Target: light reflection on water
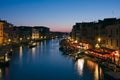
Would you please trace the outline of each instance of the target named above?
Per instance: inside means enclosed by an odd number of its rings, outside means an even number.
[[[36,55],[36,47],[35,47],[33,48],[32,49],[32,55],[33,61],[35,59]]]
[[[22,60],[22,52],[23,54],[22,46],[19,47],[19,52],[20,56],[19,54],[20,60]]]
[[[77,70],[80,76],[81,75],[82,77],[83,73],[84,61],[84,60],[85,59],[78,59],[76,63]]]
[[[100,79],[103,75],[102,74],[102,70],[97,63],[94,62],[90,60],[87,60],[87,63],[88,67],[92,70],[90,71],[94,71],[94,79],[97,80],[102,80]]]
[[[84,76],[84,74],[92,74],[90,73],[94,74],[93,77],[94,78],[90,80],[102,80],[103,76],[102,70],[97,63],[94,62],[89,59],[83,58],[80,59],[78,59],[75,64],[77,71],[80,76]],[[89,71],[88,72],[88,73],[85,72]],[[87,71],[86,69],[87,67]],[[86,75],[86,77],[87,77],[87,76]]]
[[[60,51],[59,50],[59,40],[55,39],[57,40],[51,39],[53,40],[48,40],[42,41],[38,43],[37,42],[37,47],[31,48],[29,48],[25,46],[20,46],[16,52],[12,57],[10,63],[10,67],[0,68],[0,80],[36,80],[102,80],[100,79],[102,76],[102,70],[98,65],[98,64],[88,59],[84,58],[79,59],[76,61],[75,61],[71,58],[67,56],[63,55],[64,54]]]
[[[0,78],[2,78],[2,69],[0,67]]]

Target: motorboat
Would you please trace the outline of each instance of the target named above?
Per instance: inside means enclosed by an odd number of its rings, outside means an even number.
[[[32,48],[37,46],[37,42],[33,41],[31,41],[28,45],[29,48]]]

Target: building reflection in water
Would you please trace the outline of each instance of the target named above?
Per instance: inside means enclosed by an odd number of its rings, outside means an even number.
[[[41,41],[40,44],[40,53],[43,53],[43,41]]]
[[[90,70],[90,71],[94,71],[94,80],[102,80],[100,79],[102,76],[102,70],[97,63],[94,62],[90,60],[87,60],[87,65]]]
[[[76,63],[77,70],[79,74],[79,75],[83,75],[83,71],[84,63],[84,59],[78,59]]]
[[[22,65],[22,59],[23,53],[23,49],[22,44],[19,48],[19,60]]]
[[[46,51],[46,40],[44,40],[44,51]]]
[[[88,68],[90,72],[91,71],[94,75],[94,80],[101,80],[102,76],[103,78],[102,70],[97,63],[94,62],[88,59],[85,59],[81,58],[83,59],[79,59],[75,62],[77,63],[75,64],[78,72],[80,76],[84,76],[82,75],[87,71],[83,71],[85,70],[84,67],[87,66],[87,70]]]
[[[33,59],[35,59],[36,53],[36,47],[35,47],[33,48],[32,49],[32,55]]]
[[[23,49],[21,45],[19,48],[19,55],[21,61],[22,59],[22,57]]]
[[[0,80],[2,77],[2,69],[0,67]]]

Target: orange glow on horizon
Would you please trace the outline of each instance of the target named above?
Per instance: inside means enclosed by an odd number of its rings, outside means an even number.
[[[56,29],[51,28],[50,31],[54,31],[63,32],[71,32],[71,29],[69,28],[61,28],[63,29],[59,28],[54,28]]]

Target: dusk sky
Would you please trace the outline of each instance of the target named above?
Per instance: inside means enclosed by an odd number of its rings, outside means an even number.
[[[100,19],[109,18],[113,17],[120,18],[120,0],[0,0],[0,17],[2,20],[6,20],[11,23],[17,26],[45,26],[49,27],[51,31],[61,31],[66,32],[64,31],[70,32],[72,28],[73,25],[77,22],[98,21],[96,20]]]

